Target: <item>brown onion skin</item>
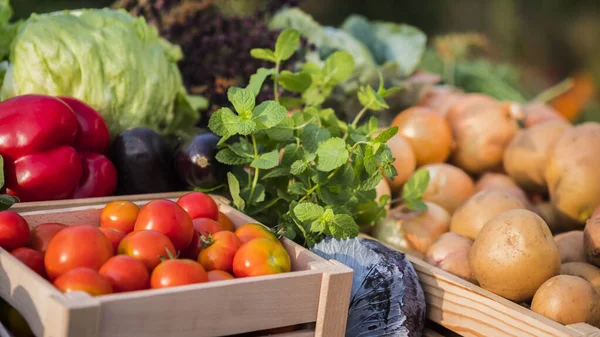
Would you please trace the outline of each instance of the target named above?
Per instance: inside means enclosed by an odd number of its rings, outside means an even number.
[[[417,165],[415,153],[409,142],[400,135],[396,134],[386,143],[390,149],[395,160],[393,164],[398,174],[392,179],[386,179],[392,191],[397,193],[401,191],[403,184],[408,180],[415,170]]]
[[[475,193],[474,183],[471,177],[458,167],[445,163],[440,163],[436,164],[423,165],[422,169],[428,169],[430,177],[429,183],[423,195],[423,200],[435,203],[445,208],[450,214],[454,213],[456,209]]]

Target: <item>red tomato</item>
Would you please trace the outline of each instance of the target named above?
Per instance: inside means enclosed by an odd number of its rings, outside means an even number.
[[[193,220],[193,224],[195,229],[195,233],[189,246],[185,250],[181,252],[181,256],[195,260],[198,260],[198,255],[202,248],[202,242],[200,239],[200,235],[213,234],[223,230],[222,226],[217,222],[213,220],[206,218],[198,218]]]
[[[82,267],[72,269],[61,275],[54,281],[54,286],[64,293],[76,291],[82,291],[87,293],[92,296],[98,296],[112,293],[113,291],[111,283],[94,269]]]
[[[255,238],[265,238],[273,240],[279,242],[276,236],[266,227],[260,224],[249,223],[251,224],[245,224],[239,227],[235,230],[235,234],[239,237],[243,244]]]
[[[128,201],[121,200],[108,203],[102,210],[100,217],[101,227],[113,228],[118,230],[125,234],[127,234],[133,231],[140,209],[135,203]]]
[[[168,237],[177,251],[185,249],[189,246],[194,234],[194,227],[191,219],[187,212],[176,203],[165,199],[152,201],[142,207],[136,221],[134,230],[153,230],[162,233]]]
[[[233,262],[233,270],[235,277],[239,278],[241,277],[258,276],[288,272],[291,270],[291,263],[289,255],[283,246],[279,242],[264,238],[256,238],[242,245],[236,253]]]
[[[240,240],[233,232],[227,231],[221,231],[207,238],[202,236],[202,240],[205,244],[198,257],[198,262],[207,270],[222,270],[230,272],[232,271],[233,258],[242,244]]]
[[[218,218],[217,222],[220,223],[223,229],[223,230],[232,231],[232,232],[235,231],[235,228],[231,220],[228,216],[223,213],[219,211],[218,216]]]
[[[28,242],[30,233],[30,229],[27,222],[18,213],[11,211],[0,211],[0,246],[6,250],[10,251],[25,246]]]
[[[86,267],[97,271],[113,254],[113,248],[110,241],[98,228],[88,225],[78,225],[66,228],[57,233],[52,239],[49,244],[44,259],[46,270],[48,277],[52,280],[64,273],[78,267]]]
[[[113,254],[117,254],[119,245],[121,241],[125,236],[125,234],[118,230],[113,228],[101,227],[99,227],[99,229],[109,240],[110,241],[113,248]]]
[[[57,223],[43,223],[33,228],[30,235],[28,247],[45,254],[50,241],[58,232],[67,227],[65,224]]]
[[[198,263],[192,260],[186,259],[170,259],[162,262],[155,268],[151,275],[151,288],[164,288],[199,283],[208,282],[208,277],[204,268]]]
[[[224,280],[234,279],[233,275],[225,271],[221,270],[212,270],[207,272],[208,280],[208,282],[212,282]]]
[[[175,253],[175,249],[172,243],[164,234],[150,230],[144,230],[140,231],[135,231],[126,235],[121,242],[118,249],[118,254],[127,255],[142,261],[149,271],[153,270],[161,261],[160,257],[168,257],[167,250],[173,254]]]
[[[11,251],[12,255],[41,276],[45,278],[46,274],[44,263],[44,258],[43,254],[38,251],[26,247],[22,247]]]
[[[146,265],[142,262],[130,256],[124,255],[119,255],[111,258],[100,268],[99,273],[110,282],[115,293],[140,290],[149,288],[149,280],[150,276]]]
[[[190,216],[192,219],[203,218],[208,218],[217,221],[219,209],[217,203],[208,195],[204,193],[200,192],[192,192],[187,194],[180,197],[177,202]]]

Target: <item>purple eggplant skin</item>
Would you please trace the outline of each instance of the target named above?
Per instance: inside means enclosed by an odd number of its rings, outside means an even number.
[[[176,152],[174,161],[175,169],[180,179],[190,186],[196,188],[209,189],[222,184],[225,180],[228,167],[217,161],[216,155],[219,150],[217,145],[221,138],[207,130],[202,130],[189,140],[180,146]]]
[[[117,194],[122,195],[155,193],[181,191],[186,186],[177,178],[173,165],[173,150],[164,139],[156,131],[146,128],[138,127],[125,130],[118,134],[112,142],[110,150],[110,158],[118,171],[118,181]]]

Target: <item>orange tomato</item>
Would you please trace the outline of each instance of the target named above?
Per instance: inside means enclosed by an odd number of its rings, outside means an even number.
[[[102,210],[100,217],[101,227],[112,228],[116,229],[125,234],[133,232],[136,220],[140,211],[140,207],[131,201],[119,200],[108,203]]]
[[[150,276],[148,270],[143,262],[127,255],[119,255],[111,258],[100,268],[99,273],[110,282],[115,293],[140,290],[149,288],[149,280]]]
[[[117,255],[118,247],[121,241],[125,236],[125,234],[117,229],[105,227],[99,227],[99,229],[109,240],[110,241],[113,248],[113,253]]]
[[[44,259],[45,266],[47,274],[51,281],[62,274],[79,267],[86,267],[97,271],[113,254],[113,247],[108,239],[98,228],[88,225],[79,225],[66,228],[58,232],[49,243]]]
[[[240,240],[233,232],[227,231],[220,231],[209,237],[201,237],[204,244],[203,249],[199,252],[198,261],[206,270],[221,270],[231,272],[232,270],[233,259],[237,251],[242,244]]]
[[[121,242],[118,249],[118,254],[128,255],[139,260],[144,263],[144,264],[150,272],[161,262],[161,257],[165,258],[169,256],[168,251],[175,255],[175,248],[169,239],[162,233],[150,230],[142,230],[140,231],[135,231],[126,235]]]
[[[265,238],[273,240],[279,242],[276,236],[266,227],[260,224],[249,223],[251,224],[245,224],[239,227],[235,231],[235,233],[242,242],[245,243],[253,239],[258,238]]]
[[[291,263],[290,256],[282,245],[277,241],[265,238],[256,238],[242,245],[235,254],[233,262],[233,272],[236,278],[254,276],[258,276],[288,272],[291,270]]]
[[[195,261],[187,259],[170,259],[162,262],[155,268],[151,275],[151,288],[156,289],[199,283],[208,282],[208,277],[206,271],[200,264]]]
[[[235,231],[235,228],[230,218],[226,215],[220,211],[219,210],[218,218],[217,222],[220,223],[223,229],[223,230],[232,231],[232,232]]]
[[[44,223],[35,227],[31,230],[28,247],[45,254],[50,241],[58,232],[67,227],[65,224],[59,223]]]
[[[54,282],[54,284],[60,291],[64,293],[76,291],[83,291],[92,296],[96,296],[113,293],[112,287],[109,281],[101,275],[96,270],[89,268],[82,267],[73,269],[59,276]]]
[[[202,242],[200,239],[200,235],[213,234],[223,230],[222,226],[217,222],[211,219],[205,218],[198,218],[193,220],[193,224],[195,231],[195,233],[190,244],[186,249],[181,252],[181,256],[187,258],[194,260],[197,260],[200,252],[202,248]]]
[[[225,280],[234,279],[234,276],[227,272],[222,270],[212,270],[207,272],[208,280],[208,282],[212,282]]]

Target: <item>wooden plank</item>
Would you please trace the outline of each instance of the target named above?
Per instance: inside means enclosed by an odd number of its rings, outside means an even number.
[[[430,320],[464,336],[479,336],[483,337],[492,336],[530,336],[534,337],[545,336],[563,337],[572,336],[588,336],[590,332],[600,333],[599,329],[587,325],[587,330],[573,329],[549,319],[517,304],[425,262],[411,254],[405,254],[413,265],[418,275],[425,294],[428,307],[427,313]],[[377,240],[365,234],[360,236]]]
[[[315,337],[341,336],[345,335],[348,310],[350,303],[350,296],[353,279],[353,270],[337,261],[332,260],[320,262],[321,265],[325,265],[323,268],[322,281],[315,333]]]

